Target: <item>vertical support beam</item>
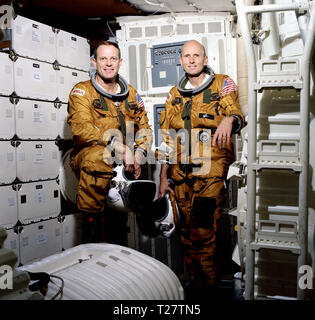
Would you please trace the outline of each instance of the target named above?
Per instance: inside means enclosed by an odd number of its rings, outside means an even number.
[[[245,279],[245,299],[249,300],[254,298],[254,268],[255,252],[251,248],[251,244],[255,238],[256,202],[256,173],[253,169],[253,165],[256,161],[256,143],[257,131],[256,127],[257,117],[257,93],[255,90],[254,85],[257,81],[256,60],[250,32],[250,28],[245,10],[243,0],[236,0],[236,8],[245,47],[248,65],[248,157],[247,166],[248,170],[247,177],[247,203],[246,226],[246,256]]]
[[[297,277],[298,281],[297,290],[297,297],[300,301],[305,297],[303,289],[299,288],[299,281],[300,277],[299,270],[301,266],[307,264],[308,230],[308,183],[309,161],[309,108],[310,86],[310,77],[311,63],[314,47],[315,23],[315,11],[312,6],[311,16],[308,28],[304,49],[304,53],[302,57],[302,71],[301,73],[303,81],[303,86],[300,97],[300,159],[302,167],[302,171],[299,177],[299,218],[298,222],[299,230],[298,228],[299,241],[301,248],[301,253],[298,259],[298,273]]]

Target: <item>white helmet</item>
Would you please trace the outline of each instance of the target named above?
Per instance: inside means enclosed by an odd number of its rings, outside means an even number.
[[[155,182],[148,180],[131,180],[133,173],[126,172],[123,165],[118,165],[113,170],[115,176],[110,183],[110,188],[107,194],[106,201],[109,206],[115,210],[127,212],[131,211],[136,214],[136,218],[139,229],[145,235],[151,237],[155,237],[161,234],[166,237],[170,237],[175,229],[173,210],[169,195],[168,194],[164,197],[154,200],[156,191],[156,186]]]
[[[139,228],[144,235],[151,237],[155,237],[161,234],[165,237],[171,237],[171,236],[175,230],[174,215],[173,209],[169,194],[166,194],[165,196],[155,200],[148,206],[142,211],[137,213],[137,223]],[[176,211],[177,209],[176,215],[178,212],[178,208],[175,202]]]
[[[109,190],[106,197],[106,201],[109,206],[115,210],[127,212],[131,211],[136,212],[140,210],[150,204],[151,204],[154,199],[156,191],[156,185],[153,181],[147,180],[133,180],[133,173],[126,172],[124,165],[118,165],[113,169],[114,177],[111,181]]]

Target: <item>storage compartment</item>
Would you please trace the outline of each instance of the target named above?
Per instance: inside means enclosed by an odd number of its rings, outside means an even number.
[[[61,223],[58,222],[57,218],[52,219],[20,227],[20,232],[19,236],[20,242],[20,262],[23,264],[29,263],[43,258],[61,251],[62,249],[62,235],[61,237],[62,228]],[[28,271],[32,270],[26,269]]]
[[[1,162],[0,171],[0,184],[9,184],[13,182],[16,178],[17,174],[16,169],[16,151],[14,145],[11,144],[11,141],[0,141],[0,164]]]
[[[14,104],[10,102],[10,98],[8,97],[0,97],[0,139],[8,139],[6,140],[12,139],[15,133],[15,108]]]
[[[62,30],[57,32],[57,60],[60,65],[67,67],[87,71],[89,71],[90,65],[90,46],[87,39],[81,37]]]
[[[16,132],[17,136],[21,139],[33,139],[35,140],[40,139],[53,140],[57,138],[58,133],[57,118],[58,114],[58,110],[55,106],[53,102],[46,102],[42,101],[32,100],[19,99],[16,105]]]
[[[8,186],[0,186],[0,199],[1,207],[0,222],[0,226],[1,226],[5,228],[13,228],[16,224],[18,220],[17,207],[17,193],[15,190],[15,186],[11,185],[6,185]]]
[[[16,151],[17,153],[17,176],[22,182],[42,180],[51,179],[56,179],[59,173],[59,153],[58,148],[55,141],[16,141],[17,147]]]
[[[0,95],[4,95],[8,96],[11,95],[14,90],[14,85],[13,78],[14,80],[13,71],[13,63],[8,54],[0,52],[0,75],[1,73],[0,82]]]
[[[53,101],[57,98],[57,89],[56,74],[56,70],[54,70],[53,65],[48,63],[19,57],[14,64],[14,89],[17,95],[23,98],[44,100]]]
[[[56,35],[54,32],[52,27],[42,23],[21,16],[17,16],[12,22],[12,42],[11,47],[15,52],[17,54],[21,56],[48,62],[53,63],[56,59]]]
[[[29,183],[18,184],[18,218],[21,223],[26,224],[38,221],[42,219],[47,219],[54,218],[58,216],[61,210],[60,195],[60,191],[58,183],[54,180],[50,180],[46,181]]]

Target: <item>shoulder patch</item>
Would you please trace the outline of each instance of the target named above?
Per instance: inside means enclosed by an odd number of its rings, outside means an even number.
[[[143,109],[144,105],[144,103],[139,94],[137,92],[136,94],[136,100],[140,108]]]
[[[77,89],[73,89],[71,93],[71,95],[75,95],[84,96],[85,92],[86,91],[81,89],[75,88]]]
[[[224,81],[221,91],[221,95],[223,96],[233,91],[237,91],[237,87],[233,80],[229,77],[228,77],[224,79]]]
[[[166,99],[166,101],[169,101],[173,98],[172,97],[171,93],[168,93],[168,95]]]

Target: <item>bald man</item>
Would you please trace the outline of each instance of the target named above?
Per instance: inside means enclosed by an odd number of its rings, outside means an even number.
[[[181,51],[180,62],[186,74],[169,93],[165,105],[165,110],[160,119],[161,133],[164,142],[169,146],[171,151],[168,158],[164,158],[160,175],[159,197],[163,196],[168,192],[175,194],[180,214],[177,225],[184,249],[184,257],[186,268],[189,274],[195,297],[213,293],[215,297],[220,279],[219,261],[215,260],[217,255],[216,234],[223,209],[223,205],[226,194],[224,181],[226,177],[229,165],[233,162],[233,147],[231,141],[231,135],[240,131],[244,125],[244,119],[239,106],[237,87],[229,76],[215,73],[208,65],[208,59],[205,49],[199,42],[192,40],[184,44]],[[170,188],[168,178],[172,179],[175,185],[174,191]]]

